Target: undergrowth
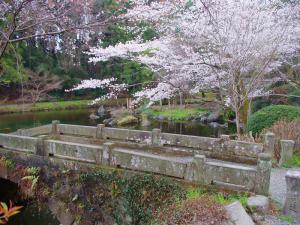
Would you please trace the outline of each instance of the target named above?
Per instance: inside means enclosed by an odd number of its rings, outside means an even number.
[[[286,168],[299,167],[300,167],[300,153],[295,153],[297,154],[294,154],[291,160],[289,161],[291,162],[284,163],[282,166]]]
[[[242,207],[246,208],[247,202],[247,198],[249,197],[249,193],[232,193],[213,191],[209,190],[200,188],[191,188],[187,190],[187,198],[189,199],[193,199],[198,198],[202,196],[209,196],[213,198],[216,202],[222,205],[227,205],[235,201],[238,201],[244,206]]]

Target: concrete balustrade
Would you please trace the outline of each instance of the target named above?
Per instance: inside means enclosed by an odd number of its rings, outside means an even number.
[[[0,145],[5,149],[11,150],[18,153],[26,152],[29,158],[31,153],[33,158],[39,155],[46,165],[48,161],[53,163],[57,160],[62,160],[66,166],[71,162],[77,162],[98,165],[102,165],[116,167],[144,172],[149,172],[178,178],[207,185],[211,184],[234,189],[252,191],[261,194],[268,194],[271,168],[271,157],[267,154],[260,154],[257,166],[251,166],[244,164],[240,164],[211,159],[204,155],[186,156],[178,156],[170,154],[158,154],[150,152],[144,152],[137,146],[134,148],[130,148],[126,145],[118,144],[111,142],[105,142],[101,144],[83,144],[54,140],[45,140],[43,137],[37,138],[28,137],[24,136],[8,135],[0,134]]]
[[[260,153],[267,152],[273,155],[274,149],[274,135],[270,133],[266,134],[264,144],[254,143],[241,141],[231,140],[228,135],[224,135],[220,138],[214,138],[204,137],[185,135],[165,133],[162,133],[160,129],[154,129],[152,131],[146,131],[118,128],[113,128],[107,127],[103,124],[98,124],[97,127],[59,124],[59,121],[54,121],[52,125],[52,133],[58,133],[62,135],[71,135],[80,137],[93,138],[101,140],[124,141],[136,143],[146,144],[150,146],[161,147],[172,147],[181,148],[194,154],[205,154],[205,155],[226,160],[235,160],[239,162],[256,162]]]
[[[287,215],[292,215],[295,219],[296,217],[296,224],[300,223],[300,170],[289,170],[286,174],[285,178],[286,180],[287,187],[286,198],[284,208],[284,213]]]
[[[18,131],[20,135],[6,135],[0,134],[0,145],[5,149],[9,149],[15,152],[27,152],[35,156],[41,157],[46,162],[54,162],[59,159],[65,165],[78,162],[89,165],[102,165],[146,172],[150,172],[174,177],[207,185],[211,184],[241,190],[245,190],[267,195],[270,181],[271,165],[271,155],[274,151],[272,134],[266,134],[264,145],[255,143],[231,140],[228,135],[223,135],[219,138],[214,138],[162,133],[160,129],[154,129],[150,131],[144,131],[105,127],[102,123],[95,127],[60,124],[58,120],[53,123],[30,132],[39,136],[35,138],[21,135],[28,134],[27,130]],[[252,160],[258,163],[254,166],[245,164],[229,162],[236,159]],[[41,135],[46,129],[50,136]],[[228,161],[219,160],[224,159]]]
[[[280,167],[281,166],[285,164],[288,163],[292,160],[293,154],[294,149],[295,141],[291,140],[282,140],[280,141],[281,149],[281,157],[279,163]]]
[[[51,156],[60,158],[68,160],[72,160],[84,162],[101,164],[103,160],[103,146],[90,145],[86,144],[79,144],[67,142],[58,141],[54,140],[45,140],[44,145],[46,150]]]
[[[38,138],[29,137],[25,136],[12,135],[8,134],[0,134],[0,146],[5,147],[3,148],[11,149],[24,152],[33,153],[37,152],[37,150]]]
[[[51,133],[52,125],[48,124],[50,125],[45,125],[32,128],[26,129],[19,129],[15,132],[9,134],[24,136],[32,137],[41,135],[45,135]]]
[[[273,157],[274,157],[275,141],[276,141],[275,139],[275,135],[276,134],[272,133],[269,132],[265,134],[264,139],[264,152],[270,154],[272,158]]]
[[[268,153],[263,153],[259,155],[259,158],[257,163],[256,172],[256,176],[255,180],[256,180],[255,192],[262,195],[268,195],[269,193],[270,179],[272,164],[272,158],[270,154]]]

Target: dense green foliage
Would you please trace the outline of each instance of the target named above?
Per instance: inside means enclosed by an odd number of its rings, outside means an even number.
[[[100,79],[108,78],[112,77],[117,78],[119,82],[131,85],[129,91],[134,92],[139,90],[150,81],[153,79],[153,72],[146,66],[130,60],[115,58],[105,62],[100,62],[92,65],[88,61],[89,57],[86,53],[90,47],[98,45],[105,47],[119,43],[124,43],[134,39],[138,36],[145,40],[150,40],[158,36],[155,30],[147,24],[142,22],[137,24],[137,28],[133,30],[129,28],[130,24],[121,22],[107,25],[101,32],[91,32],[89,41],[86,43],[73,34],[61,35],[60,47],[58,49],[54,39],[27,40],[13,45],[9,45],[4,57],[1,58],[0,66],[0,95],[7,96],[11,95],[11,100],[20,97],[21,93],[21,82],[26,82],[29,73],[33,73],[37,76],[45,74],[55,77],[59,77],[62,82],[60,89],[49,93],[52,98],[59,99],[63,98],[67,99],[79,97],[93,98],[98,97],[105,93],[101,90],[82,90],[66,94],[65,90],[71,88],[82,80],[91,78]],[[96,16],[99,10],[104,10],[109,16],[120,12],[117,1],[111,0],[93,0],[93,12]],[[127,4],[124,9],[130,7],[130,3]],[[18,90],[16,94],[14,90]]]
[[[300,108],[298,107],[286,105],[272,105],[274,106],[269,106],[262,109],[251,115],[248,124],[248,128],[247,126],[248,131],[252,131],[253,134],[257,134],[259,133],[265,128],[271,127],[274,123],[281,119],[285,118],[289,120],[289,121],[294,119],[300,117]]]
[[[106,207],[111,208],[114,219],[116,224],[131,225],[149,225],[153,219],[154,213],[158,210],[172,204],[177,200],[185,198],[185,191],[176,183],[170,179],[151,175],[144,175],[140,174],[125,176],[115,171],[109,172],[102,170],[95,171],[97,172],[85,174],[81,176],[82,182],[86,185],[86,189],[92,186],[103,189],[103,191],[98,192],[102,195],[100,198],[96,198],[97,191],[94,187],[95,198],[89,200],[90,207],[92,207],[107,204]]]
[[[7,52],[6,57],[0,60],[0,85],[1,83],[6,84],[8,84],[12,82],[19,82],[22,80],[24,72],[24,68],[22,62],[22,56],[23,50],[22,48],[18,48],[12,47],[14,48],[10,48]]]

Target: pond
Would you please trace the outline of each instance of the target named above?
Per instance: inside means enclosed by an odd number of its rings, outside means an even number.
[[[82,109],[78,110],[67,110],[57,111],[35,112],[30,112],[0,115],[0,133],[7,133],[15,131],[21,128],[28,128],[42,125],[51,123],[52,120],[60,120],[61,123],[94,126],[98,124],[104,122],[102,121],[108,117],[104,117],[97,120],[90,120],[89,115],[96,110],[92,109]],[[150,120],[148,126],[137,125],[131,126],[125,126],[125,127],[134,129],[147,130],[151,130],[154,128],[160,128],[162,132],[182,134],[201,136],[213,137],[217,137],[223,134],[228,134],[233,133],[234,129],[235,128],[231,126],[227,127],[219,127],[215,128],[211,126],[197,122],[190,122],[180,123],[172,121],[163,121]]]

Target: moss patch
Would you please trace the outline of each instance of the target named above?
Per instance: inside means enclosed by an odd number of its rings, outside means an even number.
[[[161,109],[147,109],[143,112],[146,114],[150,117],[154,118],[157,117],[162,116],[169,120],[180,121],[188,120],[189,118],[193,116],[197,116],[205,114],[207,111],[203,109],[194,107],[196,108],[164,108],[160,110]]]
[[[127,115],[117,120],[117,125],[121,126],[124,125],[133,124],[138,123],[138,119],[132,115]]]

